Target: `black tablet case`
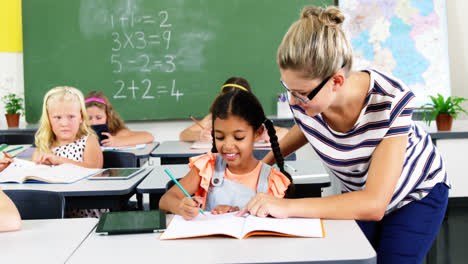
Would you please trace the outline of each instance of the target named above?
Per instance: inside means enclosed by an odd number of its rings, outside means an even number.
[[[154,232],[162,232],[166,227],[166,218],[165,213],[159,210],[152,210],[148,211],[136,211],[114,212],[104,213],[101,217],[97,225],[96,232],[110,235],[119,234],[145,233]]]

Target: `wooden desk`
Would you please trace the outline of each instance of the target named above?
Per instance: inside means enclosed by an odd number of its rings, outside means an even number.
[[[200,155],[206,153],[210,151],[210,149],[191,149],[193,142],[173,141],[163,141],[158,147],[151,152],[151,157],[159,157],[161,160],[161,165],[174,164],[187,164],[190,157]],[[260,160],[271,150],[269,149],[254,149],[254,157]],[[285,160],[295,160],[295,154],[293,153]]]
[[[141,173],[127,180],[92,180],[84,179],[78,182],[69,184],[27,183],[23,184],[9,183],[0,184],[0,188],[4,190],[20,189],[45,190],[59,192],[65,196],[67,209],[91,209],[108,208],[116,210],[121,210],[125,208],[130,197],[136,193],[136,186],[151,172],[153,168],[146,168]]]
[[[77,218],[73,219],[59,219],[37,220],[23,220],[21,231],[0,233],[0,258],[2,263],[65,263],[72,254],[80,245],[90,233],[96,225],[99,220],[95,218]]]
[[[321,197],[321,188],[330,186],[330,179],[328,174],[321,162],[316,160],[306,161],[301,161],[286,161],[287,164],[293,167],[296,171],[286,167],[286,171],[290,173],[296,185],[296,192],[299,198],[307,196],[312,197]],[[188,165],[177,164],[170,165],[156,166],[154,169],[136,188],[138,194],[149,193],[150,209],[158,209],[159,200],[166,191],[166,185],[170,179],[168,175],[164,171],[164,169],[168,169],[176,178],[183,178],[189,171]]]
[[[148,262],[169,263],[287,263],[376,263],[376,253],[354,220],[324,220],[325,238],[299,238],[268,236],[253,236],[242,240],[221,236],[164,241],[159,240],[160,233],[109,236],[101,235],[92,232],[88,237],[69,259],[68,263],[85,263],[90,261],[98,263],[144,263]]]

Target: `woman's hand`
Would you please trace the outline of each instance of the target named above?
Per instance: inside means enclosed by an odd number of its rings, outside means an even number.
[[[222,214],[232,212],[239,211],[239,207],[235,206],[223,205],[218,205],[218,206],[210,212],[215,215],[220,214]]]
[[[185,197],[180,201],[179,205],[178,214],[182,216],[185,220],[190,220],[196,217],[200,213],[200,209],[199,206],[203,203],[203,199],[201,197],[197,196],[193,196],[192,198],[186,197]]]
[[[259,192],[251,199],[243,209],[236,214],[236,216],[241,216],[247,213],[249,213],[254,216],[263,217],[271,216],[277,218],[288,218],[287,207],[288,200],[286,199],[278,198],[268,194]]]
[[[39,153],[38,157],[36,161],[36,164],[53,165],[59,165],[63,163],[62,160],[62,158],[51,153]]]
[[[1,161],[0,159],[0,171],[2,171],[7,167],[13,162],[13,159],[7,152],[3,151],[4,157]]]

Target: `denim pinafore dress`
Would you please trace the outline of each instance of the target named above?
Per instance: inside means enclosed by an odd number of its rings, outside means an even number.
[[[256,191],[246,186],[224,178],[226,166],[226,163],[219,154],[217,154],[215,168],[207,196],[205,210],[210,211],[220,205],[238,206],[240,210],[254,197],[257,192],[261,192],[268,193],[269,176],[271,172],[272,167],[264,163],[262,163],[261,171],[258,180]]]

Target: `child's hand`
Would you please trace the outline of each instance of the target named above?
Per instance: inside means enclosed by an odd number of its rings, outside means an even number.
[[[204,142],[212,142],[212,138],[211,131],[212,131],[211,127],[207,128],[206,128],[201,131],[199,141]]]
[[[211,211],[211,213],[215,215],[218,214],[222,214],[232,212],[239,211],[239,207],[235,206],[234,207],[227,205],[218,205],[216,208]]]
[[[107,139],[102,140],[101,143],[103,146],[108,147],[114,147],[119,146],[118,143],[117,138],[110,133],[108,132],[101,132],[102,135],[106,135],[107,137]]]
[[[259,142],[270,142],[270,138],[268,134],[268,132],[265,128],[259,140]]]
[[[178,214],[182,216],[185,220],[190,220],[196,217],[200,212],[199,206],[203,203],[203,199],[202,198],[197,196],[193,196],[193,201],[192,199],[188,197],[184,197],[181,201],[179,205],[179,212]]]
[[[36,164],[53,165],[59,165],[63,162],[61,162],[61,158],[51,153],[40,153],[36,161]]]
[[[3,150],[4,157],[1,161],[0,159],[0,171],[2,171],[7,167],[13,162],[13,159],[9,154],[4,151]]]

